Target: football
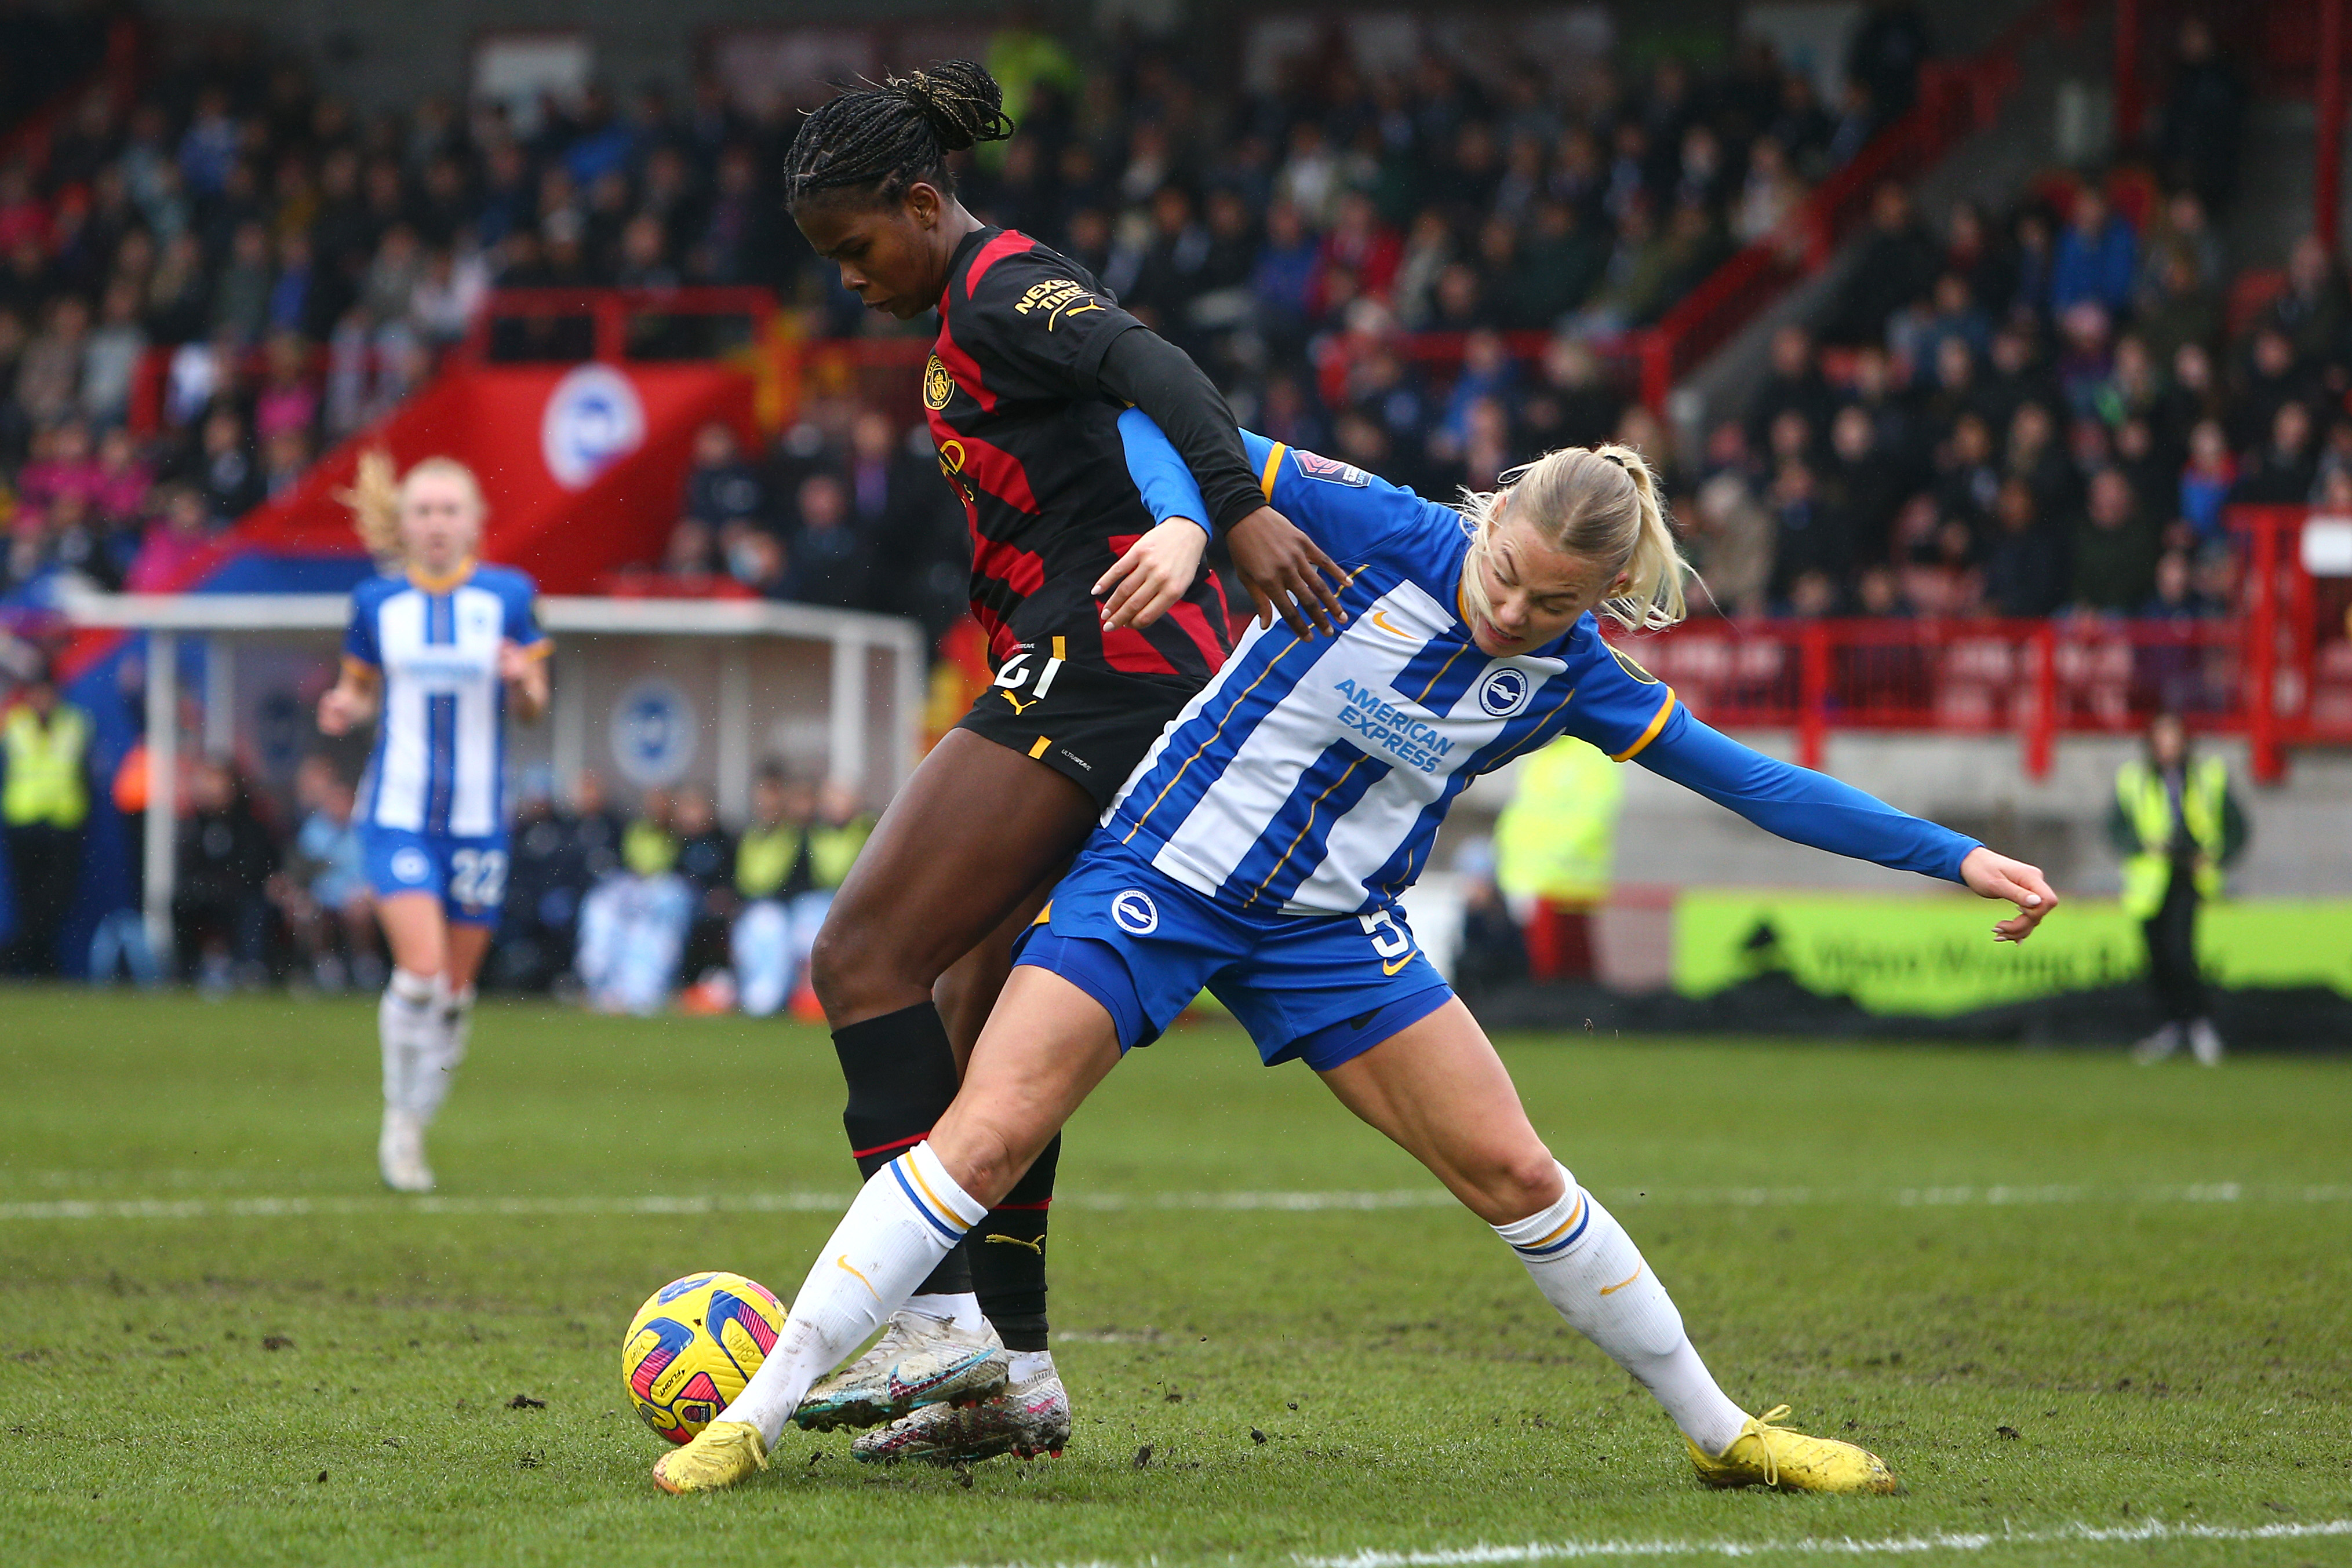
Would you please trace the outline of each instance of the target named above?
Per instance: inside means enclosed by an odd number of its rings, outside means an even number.
[[[743,1388],[774,1343],[788,1312],[765,1287],[740,1275],[701,1270],[661,1286],[640,1308],[629,1326],[622,1349],[622,1375],[629,1396],[648,1427],[667,1441],[682,1445],[702,1430]]]

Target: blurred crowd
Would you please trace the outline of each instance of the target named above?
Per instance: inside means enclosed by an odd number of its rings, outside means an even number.
[[[1911,107],[1932,44],[1917,6],[1881,0],[1858,23],[1835,100],[1758,37],[1708,71],[1670,54],[1635,70],[1603,54],[1528,56],[1481,77],[1432,47],[1403,69],[1362,70],[1337,35],[1287,63],[1274,90],[1247,91],[1146,48],[1083,63],[1049,40],[1003,37],[990,56],[1018,100],[1019,134],[977,159],[964,197],[983,218],[1036,235],[1091,267],[1130,309],[1192,354],[1226,390],[1242,421],[1286,441],[1328,452],[1434,495],[1492,481],[1514,459],[1613,434],[1627,403],[1611,353],[1627,329],[1654,323],[1742,245],[1783,235],[1813,186]],[[856,331],[856,303],[835,297],[833,328]]]
[[[317,94],[298,68],[165,74],[128,106],[102,85],[68,108],[36,158],[22,151],[0,164],[0,503],[9,546],[0,563],[0,594],[61,569],[108,587],[169,581],[172,563],[246,511],[295,481],[322,447],[381,415],[424,380],[436,350],[461,336],[494,271],[470,227],[477,211],[429,106],[409,120],[359,121],[341,100]]]
[[[2284,275],[2234,269],[2215,227],[2215,204],[2230,199],[2242,98],[2214,58],[2212,36],[2194,20],[2184,26],[2158,159],[2091,176],[2047,176],[2002,212],[1963,201],[1927,222],[1901,185],[1883,186],[1847,272],[1815,327],[1788,326],[1771,340],[1769,370],[1741,418],[1718,423],[1675,468],[1683,519],[1715,602],[1740,613],[2032,617],[2068,612],[2183,620],[2222,614],[2236,605],[2241,564],[2224,517],[2232,504],[2352,505],[2352,305],[2340,260],[2313,237],[2295,244]]]
[[[1833,97],[1752,37],[1710,70],[1663,54],[1636,70],[1602,51],[1475,74],[1430,48],[1407,69],[1364,70],[1338,38],[1292,56],[1262,91],[1128,35],[1068,41],[1010,23],[987,47],[1021,130],[971,157],[963,191],[976,211],[1064,247],[1213,371],[1245,423],[1444,497],[1559,444],[1630,440],[1665,469],[1717,610],[1798,615],[2215,614],[2234,601],[2237,566],[2221,514],[2234,501],[2352,499],[2347,296],[2339,259],[2307,240],[2274,286],[2232,267],[2215,221],[2232,193],[2244,94],[2200,22],[2184,24],[2145,159],[2096,175],[2046,178],[2000,211],[1967,204],[1925,217],[1890,183],[1818,321],[1782,332],[1753,404],[1687,449],[1627,394],[1613,351],[1624,329],[1652,322],[1740,245],[1778,235],[1811,188],[1911,105],[1933,43],[1915,5],[1880,0],[1860,18]],[[0,163],[0,596],[62,570],[106,586],[162,584],[225,523],[297,479],[314,454],[405,396],[497,284],[772,287],[822,336],[887,334],[798,239],[772,188],[796,117],[780,103],[748,112],[711,77],[675,99],[657,89],[550,102],[526,132],[494,101],[360,117],[295,67],[241,60],[160,73],[127,105],[96,90],[68,110],[40,155]],[[753,450],[732,430],[706,429],[675,525],[643,580],[915,615],[937,633],[960,613],[965,544],[921,435],[876,408],[845,403]]]
[[[1607,434],[1622,401],[1590,345],[1658,316],[1739,243],[1773,231],[1816,181],[1908,106],[1929,40],[1912,5],[1883,3],[1861,26],[1835,102],[1759,42],[1711,73],[1670,57],[1633,72],[1599,54],[1556,76],[1524,66],[1488,82],[1430,53],[1412,71],[1363,74],[1338,45],[1293,60],[1276,90],[1238,90],[1219,73],[1127,37],[1066,43],[1015,23],[990,44],[1022,131],[981,153],[965,178],[975,209],[1067,249],[1228,385],[1244,417],[1439,487],[1522,437],[1549,444]],[[427,97],[408,112],[360,116],[295,66],[248,52],[157,72],[127,104],[101,87],[68,109],[51,134],[0,164],[0,596],[58,570],[109,586],[168,581],[172,564],[415,387],[495,286],[749,284],[777,288],[820,335],[877,331],[797,237],[773,184],[797,116],[780,101],[748,112],[711,77],[683,96],[591,89],[520,128],[499,104]],[[1506,434],[1474,393],[1503,391],[1507,360],[1488,342],[1454,393],[1423,383],[1394,333],[1560,329],[1563,348],[1529,369],[1535,413],[1511,408]],[[799,577],[828,602],[865,592],[806,551],[751,578]],[[802,473],[780,503],[822,517],[834,502]],[[848,512],[867,517],[871,487],[850,486]]]
[[[677,515],[656,572],[625,574],[614,586],[625,591],[761,597],[908,616],[922,622],[931,642],[966,613],[971,546],[962,511],[940,475],[927,428],[918,423],[901,428],[877,408],[846,410],[846,434],[835,440],[816,421],[801,422],[766,453],[749,448],[733,426],[715,421],[697,432],[692,462]]]

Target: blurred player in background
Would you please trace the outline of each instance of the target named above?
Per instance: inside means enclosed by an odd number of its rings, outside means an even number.
[[[2226,765],[2219,757],[2191,755],[2184,725],[2177,715],[2160,712],[2147,727],[2144,757],[2126,762],[2118,773],[2108,819],[2109,839],[2123,857],[2121,907],[2141,924],[2148,956],[2150,982],[2164,1021],[2134,1048],[2134,1060],[2145,1064],[2166,1059],[2188,1044],[2199,1062],[2218,1066],[2224,1054],[2223,1041],[2212,1021],[2195,948],[2199,906],[2221,895],[2223,867],[2242,852],[2249,835],[2244,813],[2230,788]]]
[[[403,1193],[432,1190],[423,1138],[465,1054],[477,976],[499,915],[508,864],[509,805],[504,797],[506,722],[536,720],[548,705],[547,643],[534,619],[535,587],[525,574],[475,560],[486,506],[472,471],[445,456],[424,459],[397,480],[388,455],[365,455],[348,498],[370,553],[399,569],[354,590],[341,679],[320,701],[319,728],[331,737],[375,719],[378,732],[357,805],[370,886],[394,967],[378,1013],[385,1100],[378,1161],[386,1186]]]
[[[1268,1062],[1305,1060],[1348,1108],[1417,1157],[1507,1245],[1558,1313],[1650,1390],[1682,1432],[1702,1483],[1837,1492],[1895,1491],[1887,1466],[1861,1447],[1776,1426],[1787,1406],[1750,1416],[1717,1385],[1664,1286],[1624,1228],[1540,1141],[1486,1035],[1421,952],[1398,902],[1425,865],[1444,813],[1474,779],[1566,732],[1675,781],[1793,841],[1947,879],[2018,907],[1992,928],[1998,939],[2022,940],[2057,903],[2040,872],[1820,774],[1765,757],[1710,729],[1598,632],[1595,610],[1639,630],[1681,620],[1685,570],[1643,457],[1630,447],[1555,451],[1454,511],[1342,464],[1248,435],[1266,494],[1348,568],[1345,632],[1313,643],[1285,628],[1255,631],[1139,764],[1024,943],[954,1104],[931,1133],[869,1181],[808,1275],[772,1352],[718,1420],[654,1469],[664,1490],[693,1492],[734,1484],[760,1467],[804,1390],[974,1226],[1128,1049],[1152,1041],[1205,985],[1233,1009]]]
[[[1223,590],[1202,559],[1213,534],[1222,536],[1262,613],[1328,622],[1337,568],[1261,496],[1222,394],[1191,360],[1118,307],[1087,269],[1016,232],[986,226],[957,200],[949,154],[1010,135],[998,83],[974,62],[953,60],[837,95],[802,121],[785,162],[785,197],[797,227],[868,308],[908,321],[937,309],[940,329],[920,387],[941,469],[961,500],[973,542],[970,604],[989,639],[994,682],[925,758],[887,812],[834,900],[811,956],[812,983],[832,1030],[848,1090],[844,1123],[862,1174],[871,1176],[924,1137],[955,1095],[961,1066],[1003,983],[1012,946],[1133,765],[1225,659],[1231,639]],[[957,1457],[1058,1449],[1069,1432],[1069,1407],[1047,1345],[1045,1241],[1058,1143],[1001,1198],[972,1246],[946,1255],[872,1350],[803,1400],[796,1417],[812,1428],[898,1423],[857,1448],[863,1458]],[[1156,505],[1126,451],[1119,413],[1129,405],[1150,416],[1191,471],[1185,510]]]

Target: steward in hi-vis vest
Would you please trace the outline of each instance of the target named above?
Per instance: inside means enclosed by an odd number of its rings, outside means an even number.
[[[1592,746],[1573,737],[1563,737],[1528,757],[1518,768],[1517,794],[1498,817],[1495,835],[1496,884],[1525,917],[1525,939],[1532,977],[1539,981],[1593,978],[1595,969],[1591,913],[1607,900],[1612,878],[1616,834],[1624,798],[1623,770]]]
[[[21,700],[0,721],[0,824],[5,831],[15,934],[4,955],[7,973],[51,977],[60,972],[59,940],[79,880],[89,794],[85,774],[92,728],[88,714],[62,699],[48,678],[38,674],[24,685]]]
[[[38,824],[69,831],[81,828],[87,817],[89,796],[83,772],[92,729],[88,716],[76,706],[52,700],[45,715],[29,700],[11,709],[0,734],[5,738],[5,780],[0,787],[0,817],[10,829]]]
[[[2227,768],[2220,758],[2189,756],[2184,727],[2168,713],[2151,721],[2145,757],[2128,761],[2118,770],[2108,821],[2109,836],[2122,859],[2120,907],[2143,925],[2152,985],[2164,1021],[2135,1049],[2141,1062],[2161,1060],[2189,1044],[2200,1062],[2219,1063],[2224,1048],[2211,1019],[2194,947],[2197,907],[2222,895],[2222,867],[2241,851],[2247,835],[2245,818],[2229,788]]]
[[[2222,895],[2221,862],[2230,849],[2227,814],[2235,809],[2228,794],[2227,767],[2219,758],[2200,758],[2168,778],[2139,758],[2125,764],[2116,776],[2116,809],[2130,833],[2123,863],[2121,905],[2126,914],[2145,921],[2158,913],[2177,864],[2189,871],[2197,897],[2210,902]],[[2238,838],[2244,836],[2240,818]]]

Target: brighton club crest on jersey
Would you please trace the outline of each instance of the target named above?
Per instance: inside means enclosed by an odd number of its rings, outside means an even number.
[[[1488,672],[1480,684],[1478,700],[1481,710],[1490,717],[1507,718],[1517,715],[1526,707],[1536,685],[1527,671],[1513,665],[1499,665]]]

